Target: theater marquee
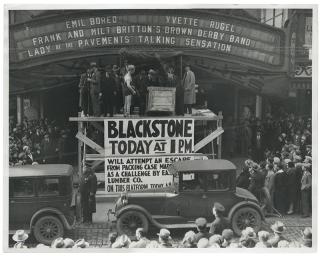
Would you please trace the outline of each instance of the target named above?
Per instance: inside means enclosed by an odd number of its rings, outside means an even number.
[[[44,57],[61,54],[62,59],[64,54],[77,54],[95,49],[106,50],[113,50],[126,47],[133,47],[172,48],[186,51],[197,50],[205,50],[213,54],[226,55],[271,66],[282,65],[282,48],[283,40],[282,31],[250,21],[221,15],[211,15],[200,13],[195,15],[196,12],[188,13],[181,15],[171,15],[169,10],[160,10],[155,14],[148,10],[133,10],[124,14],[120,11],[98,13],[95,15],[83,13],[75,15],[59,17],[59,19],[46,19],[40,22],[34,22],[16,26],[11,29],[11,43],[14,50],[11,61],[17,63],[30,60],[38,60]]]

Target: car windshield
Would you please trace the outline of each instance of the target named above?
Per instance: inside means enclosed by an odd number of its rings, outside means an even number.
[[[229,173],[225,172],[216,173],[208,172],[181,172],[179,178],[179,190],[182,191],[213,191],[226,190],[230,188],[230,177]]]

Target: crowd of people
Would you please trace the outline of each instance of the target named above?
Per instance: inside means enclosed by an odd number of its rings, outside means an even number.
[[[286,235],[286,227],[282,222],[278,221],[271,225],[271,232],[263,230],[257,232],[251,227],[246,227],[241,233],[240,238],[235,235],[227,219],[223,216],[224,208],[220,203],[216,202],[212,210],[215,217],[214,222],[210,224],[210,228],[207,227],[207,220],[202,217],[195,219],[196,231],[192,230],[186,232],[182,241],[178,242],[172,240],[170,231],[166,229],[160,229],[158,236],[158,240],[150,240],[147,236],[146,231],[140,227],[136,229],[135,238],[131,240],[127,235],[114,232],[109,235],[108,247],[111,248],[288,248],[293,247],[308,248],[312,247],[312,229],[308,227],[301,231],[301,241],[291,241]],[[61,237],[54,240],[50,248],[89,248],[89,243],[82,239],[75,242],[69,238],[62,239]],[[23,230],[18,230],[12,239],[17,242],[13,248],[27,248],[25,242],[28,237]],[[38,248],[50,247],[41,244],[36,247]]]
[[[128,63],[128,61],[124,61],[122,68],[116,65],[108,65],[104,67],[99,67],[96,62],[91,62],[89,68],[81,75],[79,85],[79,106],[83,116],[108,116],[112,117],[115,114],[122,114],[126,117],[132,115],[135,107],[139,108],[139,115],[146,115],[146,107],[148,91],[148,87],[167,87],[176,88],[176,101],[175,109],[176,115],[184,115],[184,113],[192,114],[191,106],[196,103],[196,85],[195,76],[190,66],[185,66],[185,72],[181,80],[175,73],[174,67],[167,65],[159,69],[152,69],[146,70],[142,68],[137,69],[134,65]]]
[[[50,121],[46,118],[37,120],[29,120],[25,118],[21,124],[17,124],[14,120],[10,120],[9,125],[9,162],[11,166],[17,165],[34,164],[65,163],[69,163],[71,152],[75,152],[74,143],[71,133],[71,129],[68,124],[59,125],[56,121]]]
[[[262,122],[256,119],[256,125],[252,129],[256,138],[254,146],[252,148],[252,158],[245,161],[245,165],[237,180],[237,186],[250,190],[260,201],[268,202],[267,209],[270,213],[276,212],[282,215],[288,214],[299,213],[304,217],[310,216],[312,202],[311,198],[312,172],[311,119],[307,118],[297,117],[293,115],[287,115],[276,121],[270,115]]]

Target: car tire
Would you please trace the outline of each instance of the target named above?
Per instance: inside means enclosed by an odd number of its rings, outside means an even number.
[[[117,222],[117,231],[121,234],[125,234],[129,236],[130,237],[134,237],[137,228],[142,228],[147,232],[148,232],[149,224],[148,220],[144,214],[138,211],[136,211],[131,210],[123,213],[118,217]]]
[[[231,223],[233,231],[239,236],[241,235],[241,231],[245,229],[247,227],[251,227],[257,232],[260,230],[261,226],[261,216],[259,212],[255,209],[252,207],[243,207],[236,210],[231,219]]]
[[[62,223],[58,218],[54,216],[48,215],[49,216],[44,216],[39,218],[35,223],[33,230],[33,232],[34,236],[37,241],[37,242],[49,245],[51,244],[53,240],[59,237],[63,237],[64,233],[64,228]]]

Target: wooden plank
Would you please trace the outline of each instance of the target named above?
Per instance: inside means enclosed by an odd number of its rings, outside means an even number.
[[[162,117],[154,116],[156,117],[146,116],[143,117],[139,116],[131,116],[130,119],[152,119],[163,120],[163,119],[167,120],[168,118],[172,119],[177,118],[177,119],[186,118],[190,118],[195,120],[212,121],[217,121],[222,119],[224,117],[214,116],[210,117],[206,116],[170,116]],[[110,120],[123,119],[126,117],[120,116],[115,116],[113,117],[69,117],[69,121],[73,121],[78,122],[80,121],[85,122],[102,122],[105,120]]]
[[[199,150],[205,146],[213,140],[222,134],[225,131],[220,127],[213,132],[207,136],[195,145],[194,148],[195,152],[199,151]]]
[[[86,160],[93,160],[111,158],[124,158],[129,157],[127,158],[136,157],[146,158],[149,157],[174,157],[178,156],[183,157],[190,156],[196,158],[194,159],[199,159],[203,157],[208,157],[212,155],[210,153],[206,154],[199,153],[181,154],[173,154],[169,153],[171,154],[162,154],[144,155],[119,155],[109,156],[105,156],[101,154],[87,154],[86,156]]]
[[[104,148],[103,148],[99,145],[84,135],[83,134],[82,132],[78,132],[76,136],[76,138],[77,138],[91,148],[98,152],[99,154],[104,155]]]

